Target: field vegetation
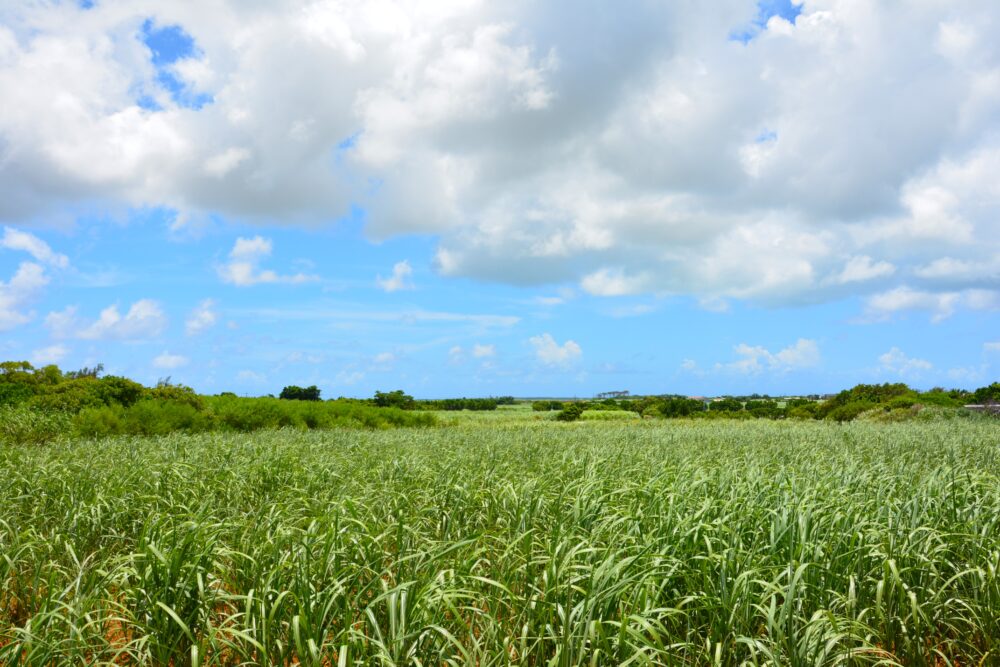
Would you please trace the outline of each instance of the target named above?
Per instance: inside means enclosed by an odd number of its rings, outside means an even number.
[[[0,664],[313,665],[992,665],[1000,659],[1000,468],[997,421],[984,417],[889,424],[775,421],[533,421],[529,410],[501,410],[433,429],[223,432],[65,441],[39,446],[0,447]]]
[[[317,387],[285,387],[284,398],[262,397],[248,398],[229,393],[213,396],[198,395],[190,388],[163,382],[154,387],[146,387],[125,377],[111,376],[99,377],[100,368],[64,373],[54,365],[36,369],[26,362],[4,362],[0,367],[0,443],[22,444],[48,442],[61,437],[101,437],[117,435],[161,435],[172,432],[249,431],[280,428],[317,429],[348,428],[387,428],[403,426],[428,426],[437,422],[431,414],[404,410],[397,407],[378,407],[368,402],[352,400],[320,401]]]

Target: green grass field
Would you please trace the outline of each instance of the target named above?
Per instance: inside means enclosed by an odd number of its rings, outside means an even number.
[[[567,424],[536,420],[525,411],[453,418],[438,429],[273,431],[101,440],[0,448],[0,664],[580,665],[1000,665],[1000,430],[996,421],[970,420],[891,424],[848,423],[587,421]]]

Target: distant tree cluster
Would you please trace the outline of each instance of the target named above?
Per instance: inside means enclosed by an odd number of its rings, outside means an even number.
[[[378,407],[389,407],[407,410],[411,410],[416,408],[416,402],[412,396],[407,394],[402,390],[395,390],[388,392],[376,391],[372,400],[373,404]]]
[[[318,387],[314,385],[307,387],[302,387],[290,385],[283,388],[279,396],[280,399],[289,400],[296,400],[317,401],[321,400],[321,391]]]
[[[418,409],[453,411],[469,410],[470,411],[491,411],[496,410],[499,405],[506,404],[501,402],[509,399],[512,404],[514,400],[513,397],[504,397],[500,398],[456,398],[432,400],[422,400],[417,402]]]
[[[267,428],[317,429],[348,426],[370,428],[394,426],[427,426],[435,423],[434,415],[379,409],[365,402],[345,400],[321,401],[318,387],[285,387],[281,400],[273,398],[240,398],[229,391],[214,397],[199,395],[191,388],[162,379],[152,388],[123,377],[102,375],[102,365],[64,373],[55,364],[36,369],[27,361],[0,362],[0,443],[42,443],[62,436],[101,437],[116,435],[161,435],[178,431],[190,433],[221,430],[232,431],[250,431]]]

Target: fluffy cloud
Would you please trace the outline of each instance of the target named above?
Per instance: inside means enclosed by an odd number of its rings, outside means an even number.
[[[205,299],[190,313],[185,323],[185,330],[187,335],[191,336],[199,334],[214,326],[218,320],[218,315],[215,310],[216,302],[211,299]]]
[[[740,359],[723,367],[745,374],[757,374],[766,369],[771,371],[784,372],[818,366],[821,357],[816,341],[809,339],[800,338],[792,345],[773,353],[761,346],[752,346],[742,343],[736,346],[734,350]]]
[[[479,343],[473,345],[472,352],[473,357],[479,359],[495,357],[496,353],[496,349],[494,344],[477,344]]]
[[[318,280],[316,276],[299,273],[292,275],[280,275],[272,270],[261,269],[259,263],[271,254],[273,247],[270,239],[266,239],[258,235],[252,238],[238,238],[229,254],[229,261],[217,268],[218,275],[225,282],[240,287],[272,283],[297,284]]]
[[[913,358],[908,356],[897,347],[892,347],[889,351],[879,356],[878,360],[880,369],[884,371],[898,375],[902,377],[910,377],[919,375],[923,371],[928,371],[934,367],[929,361],[917,358]]]
[[[868,281],[881,277],[892,275],[895,271],[895,267],[891,263],[883,261],[875,261],[869,256],[863,255],[849,258],[840,273],[830,277],[831,281],[837,284],[845,284]]]
[[[266,381],[267,377],[264,375],[251,370],[242,370],[237,373],[236,377],[237,381],[247,383],[260,384]]]
[[[173,370],[186,365],[191,361],[186,357],[181,355],[171,354],[167,351],[163,352],[152,360],[152,364],[155,368],[167,370]]]
[[[449,348],[449,362],[454,365],[464,364],[467,360],[469,353],[473,359],[488,360],[496,356],[496,348],[494,344],[485,344],[475,343],[469,351],[458,345]],[[484,364],[489,364],[489,361],[484,361]]]
[[[544,365],[554,367],[568,367],[582,357],[582,349],[574,340],[568,340],[560,346],[548,332],[529,339],[529,343],[533,346],[537,360]]]
[[[995,342],[990,342],[984,343],[984,351],[993,352],[1000,352],[1000,340]]]
[[[873,295],[866,300],[866,316],[871,321],[881,321],[889,319],[896,313],[914,310],[928,311],[931,315],[931,321],[936,323],[947,319],[960,307],[976,310],[993,310],[1000,309],[1000,291],[985,289],[970,289],[959,291],[940,291],[916,290],[906,286],[901,286],[891,290]]]
[[[22,262],[11,278],[6,281],[0,280],[0,331],[5,331],[26,323],[32,319],[33,314],[24,310],[29,303],[38,297],[42,290],[50,281],[43,264],[58,268],[65,268],[69,266],[68,258],[64,255],[56,253],[45,242],[33,235],[7,226],[0,241],[0,247],[9,250],[25,252],[31,255],[37,262]]]
[[[599,3],[490,3],[474,0],[434,3],[301,0],[270,5],[223,0],[208,5],[129,0],[82,9],[79,3],[9,3],[0,10],[0,84],[9,94],[0,111],[0,220],[24,220],[84,200],[167,206],[194,217],[208,212],[241,219],[314,223],[337,219],[356,205],[364,207],[373,237],[424,232],[441,236],[435,262],[442,273],[522,284],[571,281],[592,294],[689,293],[712,303],[731,298],[783,304],[883,293],[905,286],[931,295],[989,289],[979,269],[999,255],[1000,151],[1000,15],[993,0],[931,3],[805,0],[794,24],[777,16],[748,31],[759,10],[753,0],[721,0],[709,13],[696,3],[644,3],[611,13]],[[158,26],[179,25],[198,47],[168,67],[185,94],[166,91],[139,27],[152,16]],[[254,264],[257,255],[228,263],[219,273],[232,284],[291,281]],[[187,103],[199,94],[209,101],[201,106]],[[974,307],[963,296],[951,308]]]
[[[383,278],[380,274],[376,279],[376,283],[379,288],[387,292],[392,292],[400,290],[406,290],[415,288],[410,278],[412,275],[412,268],[408,261],[404,260],[394,265],[392,275],[387,278]]]
[[[5,331],[25,323],[31,320],[32,314],[24,311],[25,306],[38,295],[41,290],[49,281],[41,265],[31,262],[22,262],[13,276],[6,282],[0,280],[0,331]]]
[[[167,318],[158,302],[148,299],[142,299],[131,304],[125,315],[121,314],[117,305],[112,305],[102,310],[97,320],[89,321],[77,317],[77,307],[70,306],[62,311],[50,313],[46,318],[46,324],[55,338],[75,338],[85,340],[140,340],[154,338],[162,334],[167,324]]]
[[[32,234],[6,226],[3,237],[0,241],[0,247],[27,252],[38,261],[56,268],[66,268],[70,265],[68,259],[64,254],[55,253],[47,243]]]
[[[69,353],[69,349],[65,346],[60,344],[56,344],[47,347],[34,350],[31,354],[31,362],[36,366],[43,366],[51,364],[56,364],[63,360]]]

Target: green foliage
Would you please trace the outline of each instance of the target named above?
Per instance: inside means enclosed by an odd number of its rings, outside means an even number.
[[[534,411],[543,412],[557,410],[562,410],[565,406],[563,402],[554,400],[542,400],[540,401],[536,401],[532,403],[532,410]]]
[[[42,410],[54,410],[75,413],[85,408],[92,407],[107,406],[109,395],[102,387],[100,381],[94,378],[85,377],[80,379],[72,379],[51,387],[46,391],[33,397],[30,402],[31,407]],[[117,405],[113,400],[110,404]]]
[[[839,422],[851,421],[866,412],[874,409],[878,406],[873,403],[865,401],[857,401],[835,406],[824,414],[826,419]]]
[[[727,397],[721,399],[712,401],[709,405],[709,410],[713,412],[741,412],[744,408],[743,403],[735,398]]]
[[[97,438],[124,434],[126,431],[124,417],[125,410],[120,406],[103,406],[84,408],[72,417],[72,428],[75,435],[86,438]]]
[[[35,395],[36,390],[34,385],[21,382],[16,382],[4,381],[6,376],[0,375],[0,406],[14,406],[26,402]]]
[[[705,405],[703,401],[677,396],[667,397],[654,406],[655,413],[657,413],[661,416],[667,418],[687,417],[705,411]]]
[[[816,419],[819,408],[819,403],[809,400],[801,399],[798,401],[790,401],[786,408],[788,417],[794,419]],[[790,403],[796,403],[793,405]]]
[[[452,399],[428,400],[417,401],[416,406],[419,409],[453,411],[468,410],[473,411],[495,411],[500,403],[499,399],[491,398],[454,398]]]
[[[317,386],[313,385],[305,388],[293,385],[284,387],[279,396],[280,399],[293,400],[319,401],[321,392]]]
[[[207,405],[204,398],[196,393],[192,388],[181,385],[175,385],[163,384],[147,390],[145,395],[147,399],[155,401],[175,403],[187,405],[197,411],[202,411],[206,409]]]
[[[576,421],[584,414],[585,406],[579,403],[569,403],[555,415],[555,419],[559,421],[568,422]]]
[[[1000,403],[1000,382],[995,382],[987,386],[982,387],[973,392],[972,399],[975,404]]]
[[[0,407],[0,444],[20,445],[31,444],[43,444],[56,440],[69,432],[69,418],[67,414],[56,412],[52,413],[34,410],[23,407]]]
[[[995,665],[1000,635],[1000,495],[995,423],[982,419],[875,424],[847,424],[712,420],[604,422],[561,426],[530,420],[507,425],[493,412],[461,427],[428,430],[223,433],[56,443],[46,447],[0,448],[0,664],[7,665],[448,665],[516,666],[639,665],[912,666]]]
[[[403,392],[403,390],[394,390],[396,391],[386,392],[376,391],[372,400],[374,405],[378,407],[383,407],[396,408],[405,410],[414,409],[416,404],[413,397]]]
[[[147,390],[140,384],[127,378],[115,376],[106,376],[96,381],[97,392],[106,405],[120,405],[124,407],[132,406],[144,397]]]
[[[779,419],[785,417],[787,413],[786,409],[780,407],[776,401],[770,400],[751,400],[746,403],[745,409],[748,413],[757,418]]]
[[[914,394],[914,392],[904,383],[886,383],[881,385],[860,384],[850,389],[842,391],[829,402],[836,406],[843,406],[854,403],[866,403],[875,405],[886,402],[897,397]]]

